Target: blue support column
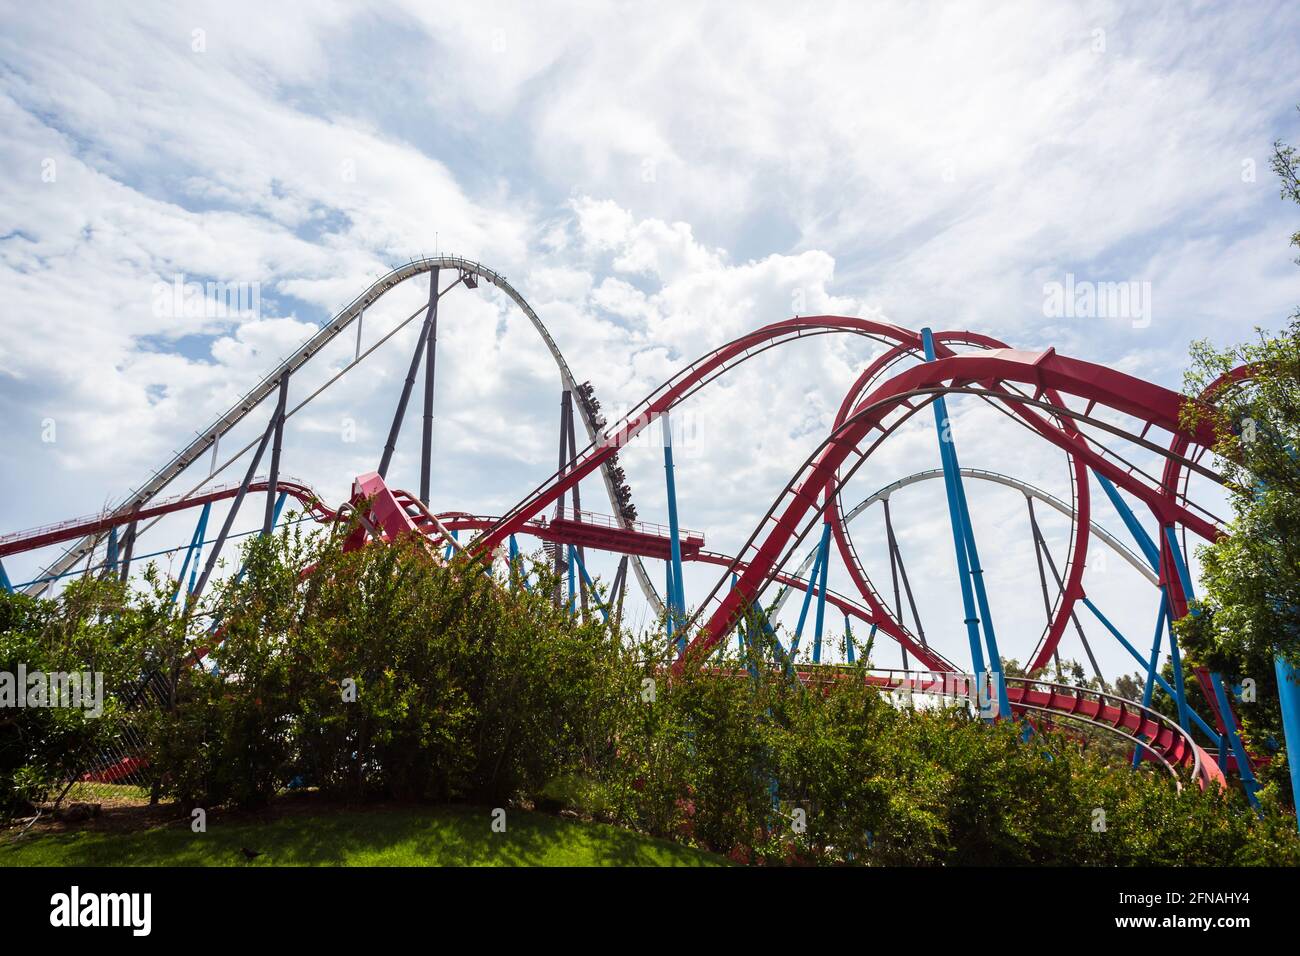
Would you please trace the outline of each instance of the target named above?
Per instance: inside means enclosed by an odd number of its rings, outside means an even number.
[[[814,586],[820,576],[824,555],[820,545],[816,552],[815,559],[807,580],[807,585],[790,651],[792,657],[796,654],[798,649],[811,605],[814,592]]]
[[[665,596],[667,600],[665,606],[666,622],[665,620],[667,637],[672,640],[676,630],[674,623],[675,614],[673,609],[675,589],[673,577],[673,569],[671,560],[666,560],[665,565]],[[679,654],[684,652],[686,645],[684,637],[678,639],[677,644]]]
[[[941,395],[932,402],[934,413],[960,583],[968,641],[970,645],[973,666],[977,679],[981,679],[986,669],[984,654],[981,645],[980,613],[988,615],[987,599],[983,589],[982,570],[975,576],[978,565],[977,553],[973,550],[974,540],[960,477],[960,468],[949,430],[945,398]],[[995,681],[998,691],[999,714],[1010,714],[1005,684],[1001,677],[1001,664],[992,627],[986,621],[984,631],[990,658],[988,668],[997,674]],[[924,328],[921,333],[926,361],[934,361],[936,357],[932,333],[929,328]],[[977,589],[980,612],[976,611]]]
[[[1104,615],[1086,595],[1082,600],[1085,605],[1131,656],[1142,666],[1146,666],[1146,661],[1141,654]],[[1219,733],[1194,711],[1189,709],[1188,714],[1191,724],[1202,731],[1209,739],[1218,741]],[[1173,687],[1158,673],[1154,673],[1156,684],[1172,698],[1176,700],[1178,696]]]
[[[185,560],[181,564],[181,572],[175,580],[175,591],[172,595],[172,604],[181,599],[181,588],[185,586],[185,578],[186,572],[190,572],[190,583],[186,589],[186,595],[194,590],[194,583],[195,575],[199,568],[199,555],[203,547],[203,537],[208,528],[208,515],[212,510],[212,503],[210,500],[199,513],[199,520],[194,526],[194,534],[190,538],[190,545],[185,550]],[[194,570],[190,571],[190,564],[191,558],[194,563]]]
[[[576,612],[576,587],[577,579],[576,566],[577,560],[575,547],[571,543],[568,547],[568,580],[567,584],[568,596],[568,609],[571,616]]]
[[[1093,471],[1092,473],[1110,500],[1113,506],[1154,572],[1159,570],[1159,550],[1151,537],[1143,527],[1132,510],[1124,500],[1112,482],[1099,472]]]
[[[1300,671],[1278,654],[1275,658],[1275,668],[1286,749],[1294,803],[1300,806]],[[1297,825],[1300,826],[1300,814],[1297,814]]]
[[[517,569],[520,576],[521,583],[526,591],[531,590],[528,580],[527,570],[520,565],[519,558],[519,550],[516,535],[509,535],[509,554],[510,576],[511,587],[513,588],[514,575]]]
[[[1153,571],[1160,572],[1160,549],[1114,485],[1099,472],[1092,472]],[[1176,703],[1180,726],[1190,730],[1190,709],[1187,703],[1181,663],[1181,656],[1173,630],[1167,592],[1162,589],[1162,616],[1169,628],[1170,642],[1170,654],[1173,664],[1175,677],[1172,696]],[[1158,665],[1157,659],[1148,668],[1148,676],[1144,692],[1144,701],[1149,701],[1152,688],[1152,678]]]
[[[609,609],[606,603],[601,601],[595,587],[594,583],[581,559],[576,548],[571,546],[571,556],[575,562],[580,575],[603,617],[603,621],[608,624],[610,617]]]
[[[665,412],[662,417],[667,500],[670,536],[671,574],[674,588],[670,593],[670,617],[676,617],[679,622],[683,619],[685,605],[677,505],[676,499],[671,424],[669,413]]]
[[[849,615],[845,612],[844,619],[844,627],[847,663],[851,664],[855,663],[855,653]]]
[[[825,603],[828,572],[831,525],[828,520],[823,526],[823,531],[819,548],[820,572],[817,582],[817,604],[814,637],[813,662],[820,663],[825,614]]]
[[[1159,654],[1168,612],[1168,599],[1162,587],[1161,592],[1161,601],[1144,688],[1142,704],[1145,708],[1151,706],[1156,676],[1159,664]],[[1135,769],[1141,761],[1141,748],[1135,748],[1132,765]]]
[[[1240,736],[1220,674],[1212,672],[1210,676],[1217,703],[1221,714],[1228,743],[1233,752],[1244,791],[1253,808],[1259,811],[1260,807],[1256,793],[1259,787]],[[1220,755],[1222,765],[1223,755],[1221,746]]]
[[[14,593],[14,589],[7,573],[4,567],[2,559],[0,562],[0,585],[6,592],[11,594]]]

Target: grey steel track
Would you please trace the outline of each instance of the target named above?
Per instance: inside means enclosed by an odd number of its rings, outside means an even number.
[[[563,389],[575,392],[578,384],[551,334],[525,299],[502,275],[477,262],[454,256],[416,258],[379,278],[239,400],[113,510],[127,523],[132,513],[151,500],[206,453],[277,388],[282,376],[296,372],[383,296],[404,281],[437,269],[452,269],[481,278],[506,294],[533,324],[559,368]],[[70,547],[53,563],[38,575],[38,580],[26,589],[27,594],[39,595],[57,578],[93,552],[101,538],[88,535]],[[633,556],[631,563],[647,600],[656,614],[662,613],[663,603],[639,557]],[[602,466],[601,473],[613,514],[626,528],[631,524],[622,516],[609,466]],[[582,401],[575,403],[590,441],[596,441],[597,430]]]
[[[1077,520],[1077,514],[1069,503],[1036,486],[1004,474],[983,469],[962,467],[960,471],[964,477],[995,482],[1014,488],[1027,496],[1043,502],[1073,520]],[[846,527],[872,504],[889,498],[892,493],[902,488],[922,481],[941,478],[943,474],[942,469],[934,469],[916,473],[897,480],[881,488],[844,514],[842,524]],[[1090,533],[1120,556],[1153,585],[1158,585],[1158,578],[1145,561],[1095,521],[1090,521]],[[816,556],[816,548],[806,556],[793,576],[801,578],[806,576]],[[782,588],[771,610],[775,614],[783,607],[790,593],[790,588]]]

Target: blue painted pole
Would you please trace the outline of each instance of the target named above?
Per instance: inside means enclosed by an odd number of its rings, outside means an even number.
[[[1094,475],[1150,566],[1156,572],[1160,572],[1160,550],[1155,541],[1142,525],[1133,511],[1114,485],[1100,473],[1093,471]],[[1180,654],[1169,613],[1168,594],[1162,590],[1162,610],[1169,628],[1170,642],[1170,654],[1175,674],[1173,697],[1176,703],[1180,726],[1189,730],[1189,708],[1187,703]],[[1144,698],[1148,697],[1151,683],[1149,678],[1144,692]],[[1179,553],[1172,538],[1170,540],[1175,552]]]
[[[1275,668],[1285,741],[1294,805],[1300,805],[1300,672],[1280,655],[1275,655]],[[1300,814],[1297,814],[1297,825],[1300,826]]]
[[[669,596],[672,609],[670,616],[675,616],[680,620],[684,615],[685,603],[677,503],[676,497],[671,425],[669,413],[665,412],[662,417],[667,500],[670,535],[671,572],[674,589]]]
[[[743,619],[736,625],[737,647],[738,650],[743,656],[745,647],[745,632],[744,621]],[[731,578],[731,585],[733,591],[738,583],[738,574],[733,571]]]
[[[207,503],[203,508],[189,544],[186,549],[185,556],[177,579],[177,583],[173,596],[173,605],[178,601],[180,591],[185,581],[193,557],[202,539],[202,534],[205,524],[205,519],[211,503]]]
[[[2,559],[0,562],[0,585],[6,592],[11,594],[14,593],[14,589],[7,573],[4,567]]]
[[[186,590],[187,596],[195,591],[201,560],[202,548],[210,511],[210,503],[206,503],[201,513],[195,535],[194,560]]]
[[[820,572],[817,583],[817,605],[815,623],[813,659],[814,663],[820,663],[822,643],[824,628],[826,595],[829,559],[831,525],[828,521],[824,523],[821,541],[819,546],[820,556]]]
[[[1155,571],[1159,571],[1159,550],[1150,535],[1141,524],[1133,511],[1124,500],[1115,486],[1103,474],[1093,471],[1092,473],[1110,500],[1113,506],[1151,567]]]
[[[1241,778],[1243,789],[1250,803],[1257,810],[1261,809],[1256,793],[1260,786],[1254,775],[1225,692],[1220,674],[1211,672],[1211,682],[1222,718],[1228,742],[1236,759],[1238,772]],[[1221,762],[1223,757],[1223,746],[1220,750]]]
[[[1144,666],[1148,663],[1141,654],[1105,616],[1087,596],[1082,598],[1085,605],[1140,665]],[[1220,734],[1194,711],[1189,709],[1188,713],[1191,723],[1201,730],[1211,740],[1218,741]],[[1156,684],[1172,698],[1176,700],[1178,696],[1172,686],[1158,673],[1154,673]]]
[[[576,548],[572,544],[568,546],[568,561],[569,565],[568,574],[568,606],[570,615],[574,614],[576,610],[576,592],[577,576],[575,569],[577,563]]]
[[[1159,654],[1168,611],[1168,598],[1162,586],[1161,593],[1161,601],[1144,688],[1142,702],[1144,707],[1151,707],[1155,683],[1155,678],[1159,664]],[[1135,748],[1132,765],[1135,769],[1141,761],[1141,748]]]
[[[974,672],[979,677],[986,671],[978,617],[972,583],[964,524],[961,517],[961,505],[954,478],[950,452],[950,442],[945,440],[948,418],[944,398],[940,395],[932,404],[939,441],[942,468],[960,584],[967,633]],[[929,328],[922,328],[924,354],[927,361],[935,361],[935,354],[932,332]]]
[[[571,554],[593,600],[602,614],[604,623],[608,624],[610,617],[609,610],[606,604],[600,600],[595,585],[579,555],[576,548],[571,548]]]
[[[676,631],[674,624],[675,615],[673,610],[675,587],[673,576],[673,568],[671,558],[665,562],[665,595],[668,599],[666,606],[666,626],[667,636],[671,641]],[[685,651],[686,644],[684,636],[677,639],[677,646],[679,654]]]
[[[815,582],[818,580],[824,556],[820,546],[817,551],[813,566],[810,571],[798,621],[791,647],[792,656],[797,652],[812,601]]]
[[[844,625],[847,663],[851,664],[855,663],[855,653],[849,615],[845,612],[844,619]]]

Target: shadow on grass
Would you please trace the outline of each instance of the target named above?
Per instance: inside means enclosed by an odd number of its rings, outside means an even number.
[[[517,810],[507,810],[505,833],[492,833],[490,808],[456,806],[351,809],[285,814],[262,820],[224,821],[217,813],[209,816],[207,833],[192,833],[187,822],[131,832],[79,831],[31,835],[18,841],[6,837],[0,844],[0,866],[533,866],[605,866],[724,865],[722,858],[681,845],[645,837],[620,828]],[[249,861],[242,851],[246,849],[259,854]]]

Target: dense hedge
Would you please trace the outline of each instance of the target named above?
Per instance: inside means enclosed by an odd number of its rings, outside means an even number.
[[[128,687],[146,672],[161,675],[170,690],[167,703],[127,713],[119,707],[100,722],[56,711],[23,711],[0,720],[0,804],[8,813],[46,796],[113,727],[128,721],[145,742],[148,772],[158,794],[184,806],[259,805],[287,787],[310,786],[350,799],[387,798],[561,807],[759,862],[845,862],[881,864],[1300,864],[1294,819],[1274,808],[1258,820],[1236,794],[1204,793],[1147,769],[1136,773],[1065,738],[1038,733],[1026,742],[1016,724],[987,725],[955,710],[899,708],[858,680],[807,689],[781,672],[736,659],[668,679],[660,640],[636,641],[551,606],[549,571],[533,566],[530,589],[517,573],[510,588],[465,561],[433,562],[416,543],[342,554],[335,543],[286,532],[248,547],[246,573],[220,588],[203,607],[172,614],[171,584],[151,577],[153,592],[126,599],[116,584],[84,581],[51,603],[12,597],[0,601],[0,670],[23,659],[55,670],[103,664],[112,687]],[[208,645],[207,668],[192,667],[192,648]],[[220,615],[220,640],[204,635],[205,625]]]

